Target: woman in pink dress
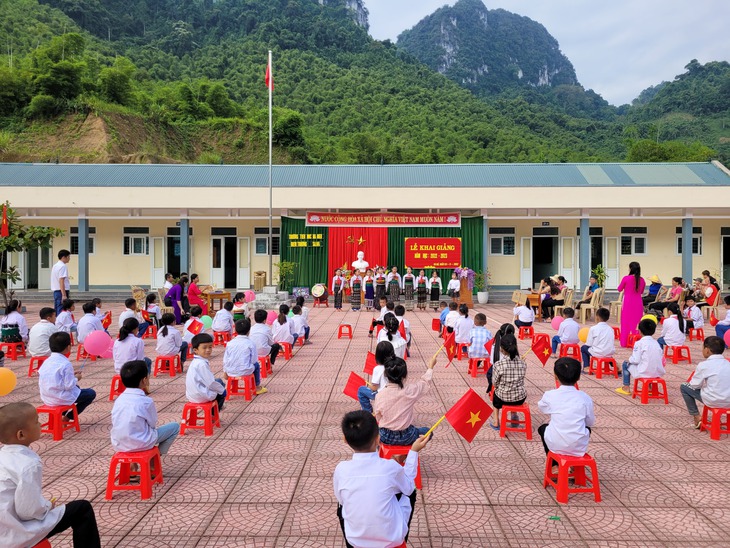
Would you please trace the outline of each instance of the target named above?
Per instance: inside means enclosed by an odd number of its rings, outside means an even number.
[[[208,311],[206,302],[202,298],[202,290],[198,287],[199,277],[197,274],[192,274],[189,285],[187,294],[189,303],[191,307],[197,305],[201,307],[203,311],[203,315],[207,315]]]
[[[621,312],[621,326],[620,343],[622,347],[627,347],[629,334],[637,330],[638,324],[644,313],[642,295],[646,285],[645,281],[641,276],[641,270],[639,262],[631,262],[629,265],[629,274],[622,279],[618,287],[618,291],[624,291],[623,302]]]

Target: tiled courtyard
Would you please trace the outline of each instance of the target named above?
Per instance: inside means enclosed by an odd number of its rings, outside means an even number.
[[[178,438],[163,461],[164,485],[155,487],[152,499],[142,502],[137,493],[117,493],[111,502],[103,498],[112,450],[109,438],[112,403],[108,399],[113,367],[110,359],[87,363],[80,386],[97,390],[97,400],[81,416],[81,433],[70,432],[58,443],[46,435],[32,446],[44,459],[44,493],[62,502],[85,497],[93,502],[105,547],[343,547],[331,481],[335,465],[350,455],[338,425],[343,414],[360,406],[341,392],[351,371],[362,372],[367,350],[375,347],[366,333],[372,313],[337,312],[332,308],[311,308],[312,345],[296,348],[291,361],[277,360],[273,375],[262,382],[270,392],[246,403],[242,398],[232,399],[221,414],[222,427],[209,438],[197,430]],[[535,405],[544,391],[555,387],[550,362],[544,369],[533,355],[528,356],[527,391],[532,413],[533,439],[528,442],[523,434],[510,434],[504,439],[486,426],[469,445],[445,422],[422,454],[423,488],[419,495],[408,544],[412,547],[661,546],[728,546],[727,522],[730,517],[730,439],[711,441],[708,434],[694,431],[678,390],[701,357],[700,343],[689,342],[694,366],[667,364],[670,405],[655,402],[645,405],[614,392],[619,380],[582,377],[579,387],[595,400],[597,421],[589,450],[597,461],[603,502],[595,503],[591,494],[573,495],[567,505],[557,504],[554,490],[541,487],[545,456],[535,428],[545,420]],[[487,379],[468,377],[464,360],[445,368],[447,361],[443,353],[435,370],[433,390],[416,406],[416,425],[431,425],[472,386],[483,398]],[[408,364],[412,378],[417,378],[441,343],[430,328],[433,311],[408,313],[415,343]],[[153,378],[151,387],[161,423],[180,419],[185,399],[184,376]],[[40,405],[36,377],[27,378],[28,358],[6,363],[18,376],[18,387],[0,402],[25,401]],[[476,309],[487,313],[491,332],[511,318],[511,306],[489,305]],[[354,325],[354,339],[337,339],[337,327],[342,321]],[[214,372],[222,370],[222,347],[216,347],[211,362]],[[69,534],[53,539],[53,547],[71,546]],[[38,305],[32,305],[26,315],[31,325],[36,322]],[[154,358],[154,340],[146,341],[146,355]],[[554,333],[549,324],[535,324],[538,332]],[[121,305],[113,307],[115,332]],[[619,348],[619,364],[630,352]],[[529,346],[520,341],[521,354]]]

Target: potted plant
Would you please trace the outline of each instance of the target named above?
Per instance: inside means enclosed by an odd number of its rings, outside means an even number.
[[[602,264],[598,264],[593,270],[592,272],[595,276],[599,287],[604,287],[607,276],[605,269]]]
[[[274,263],[274,267],[277,269],[277,273],[279,284],[279,288],[284,291],[288,291],[290,286],[293,284],[295,271],[296,271],[297,263],[290,261],[281,261],[278,263]]]
[[[491,274],[488,269],[486,272],[478,271],[475,272],[474,283],[474,287],[477,292],[477,300],[479,304],[488,304]]]

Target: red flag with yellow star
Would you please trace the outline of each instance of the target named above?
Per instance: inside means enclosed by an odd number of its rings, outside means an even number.
[[[0,237],[9,237],[9,225],[7,215],[7,205],[3,205],[2,216],[2,224],[0,228]]]
[[[367,354],[366,360],[363,372],[368,375],[372,375],[374,369],[377,364],[375,358],[375,354],[369,351]]]
[[[457,345],[455,341],[455,332],[451,332],[453,333],[448,334],[444,344],[450,364],[452,362],[457,353]]]
[[[188,327],[187,326],[187,331],[193,334],[194,335],[196,335],[200,333],[204,330],[204,325],[202,321],[195,320],[194,319]]]
[[[480,429],[487,421],[493,410],[487,404],[474,390],[470,388],[465,395],[460,398],[453,407],[446,412],[445,417],[452,426],[467,442],[471,443]]]
[[[147,310],[141,310],[141,314],[144,320],[144,321],[149,322],[151,321],[151,318]]]
[[[109,328],[112,322],[112,312],[108,311],[103,317],[101,321],[102,326],[105,330]]]
[[[716,326],[719,322],[718,318],[716,317],[714,311],[711,311],[709,322],[712,327]]]
[[[544,368],[551,355],[551,348],[549,340],[543,337],[540,337],[533,340],[531,348],[532,351],[541,362]]]

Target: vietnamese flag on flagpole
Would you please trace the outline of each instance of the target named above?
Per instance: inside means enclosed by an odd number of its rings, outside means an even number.
[[[550,357],[552,352],[549,340],[542,337],[536,339],[538,340],[533,339],[533,343],[531,347],[531,350],[536,356],[540,361],[544,367]]]
[[[375,354],[369,351],[367,354],[366,360],[363,372],[368,375],[372,375],[374,369],[377,364],[375,358]]]
[[[452,426],[467,442],[471,443],[478,432],[488,419],[492,412],[492,410],[484,400],[470,387],[467,392],[445,414],[446,419]]]
[[[188,331],[194,335],[196,335],[203,331],[204,327],[204,325],[201,321],[195,320],[194,319],[192,323],[187,327],[187,331]]]
[[[359,387],[366,385],[366,381],[361,377],[354,372],[351,372],[345,387],[343,391],[344,394],[358,401],[358,391]]]
[[[274,90],[274,84],[272,68],[270,63],[268,63],[266,68],[265,75],[265,83],[266,87],[272,91]]]
[[[112,322],[112,312],[108,311],[104,316],[101,321],[102,326],[105,330],[109,328]]]
[[[0,237],[9,237],[9,225],[7,215],[7,205],[4,203],[2,213],[2,224],[0,228]]]

